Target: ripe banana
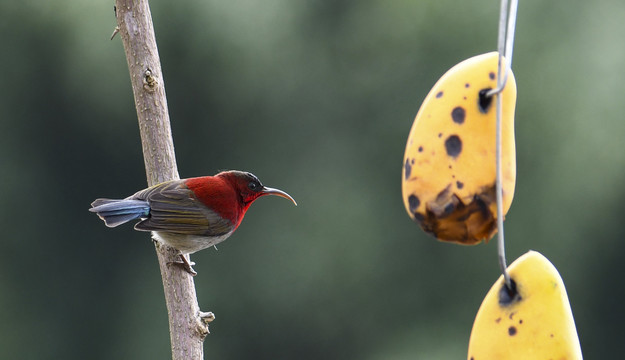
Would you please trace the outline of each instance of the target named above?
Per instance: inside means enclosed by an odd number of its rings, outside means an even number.
[[[477,314],[470,337],[468,353],[468,360],[515,359],[545,359],[562,360],[583,359],[574,321],[564,284],[556,268],[541,253],[530,251],[511,264],[508,270],[516,291],[509,292],[504,285],[503,276],[500,277],[487,294]]]

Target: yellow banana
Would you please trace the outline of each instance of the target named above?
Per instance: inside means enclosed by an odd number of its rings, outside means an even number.
[[[506,290],[502,275],[496,282],[486,296],[477,314],[470,337],[468,353],[468,360],[515,359],[545,359],[562,360],[583,359],[574,321],[564,284],[556,268],[541,253],[530,251],[511,264],[508,270],[517,291],[511,296]]]
[[[511,204],[515,188],[516,170],[514,127],[514,116],[516,100],[516,85],[513,73],[509,71],[506,86],[500,94],[492,97],[487,96],[488,91],[497,87],[498,52],[492,52],[468,59],[456,65],[441,77],[424,100],[415,118],[408,138],[403,162],[402,191],[405,208],[411,218],[421,226],[423,230],[440,240],[470,245],[489,240],[496,231],[496,210],[495,191],[496,169],[496,107],[494,99],[498,96],[502,96],[502,163],[503,211],[505,215]]]

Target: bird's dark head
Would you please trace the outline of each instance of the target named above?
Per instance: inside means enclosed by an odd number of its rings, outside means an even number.
[[[262,196],[269,195],[279,196],[287,199],[291,201],[296,205],[297,205],[296,201],[288,194],[282,190],[271,188],[264,186],[256,176],[248,172],[232,170],[219,173],[216,176],[225,178],[229,181],[240,196],[242,202],[245,209],[249,207],[253,201]]]

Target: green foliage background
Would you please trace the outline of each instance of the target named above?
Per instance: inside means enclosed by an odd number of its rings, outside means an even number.
[[[437,79],[450,67],[466,58],[495,49],[499,1],[403,0],[384,1],[200,0],[152,1],[152,10],[164,73],[180,174],[184,177],[214,174],[221,169],[248,169],[268,185],[283,189],[298,199],[298,208],[280,199],[263,199],[253,206],[239,231],[218,249],[195,254],[199,300],[203,310],[217,313],[204,347],[209,359],[464,359],[473,318],[485,294],[498,275],[494,244],[465,247],[440,243],[422,233],[404,212],[400,191],[401,162],[408,131],[423,98]],[[4,1],[0,2],[0,228],[0,359],[167,359],[170,355],[166,312],[156,258],[148,235],[126,227],[109,230],[86,209],[95,197],[122,197],[146,186],[135,110],[121,40],[108,40],[115,24],[112,1]],[[625,170],[623,99],[625,5],[624,1],[574,1],[521,2],[513,68],[518,82],[517,126],[518,180],[515,199],[506,222],[509,262],[530,249],[539,250],[557,266],[566,284],[585,356],[590,359],[615,358],[622,353],[624,228]]]

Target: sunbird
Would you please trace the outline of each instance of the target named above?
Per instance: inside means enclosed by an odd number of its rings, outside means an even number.
[[[285,198],[297,205],[296,201],[284,191],[264,186],[256,176],[248,172],[232,170],[221,172],[214,176],[205,176],[164,182],[140,191],[124,199],[98,199],[93,202],[89,211],[96,213],[108,227],[114,227],[136,219],[140,219],[133,228],[140,231],[152,231],[154,239],[180,251],[181,265],[192,275],[196,274],[184,256],[221,243],[234,233],[239,226],[251,204],[260,197],[267,195],[273,195]]]

